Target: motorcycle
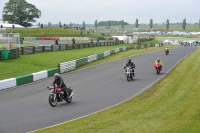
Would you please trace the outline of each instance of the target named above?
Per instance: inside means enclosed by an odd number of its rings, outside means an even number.
[[[127,81],[132,80],[134,76],[134,73],[130,67],[126,67],[125,70],[125,76],[127,77]]]
[[[161,64],[157,63],[159,64],[155,64],[155,69],[158,75],[160,73],[161,69]]]
[[[169,50],[165,50],[166,55],[170,54],[169,53]]]
[[[60,87],[50,86],[51,87],[47,87],[51,92],[48,99],[49,100],[49,104],[53,107],[54,107],[56,106],[58,102],[67,101],[65,102],[70,103],[72,101],[72,97],[74,94],[73,90],[72,92],[73,88],[72,90],[71,87],[68,88],[69,92],[68,90],[68,95],[70,95],[66,98],[64,97],[64,93]]]

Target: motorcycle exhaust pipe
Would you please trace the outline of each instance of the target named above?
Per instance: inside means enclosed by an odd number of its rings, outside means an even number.
[[[69,97],[70,99],[74,94],[74,93],[73,91]]]

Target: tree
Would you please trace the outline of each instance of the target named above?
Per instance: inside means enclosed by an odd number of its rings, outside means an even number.
[[[63,23],[59,22],[59,27],[62,28],[62,24]]]
[[[72,28],[72,23],[70,21],[70,28]]]
[[[83,21],[83,28],[85,28],[85,21]]]
[[[186,28],[186,19],[184,19],[182,25],[183,30],[187,29]]]
[[[48,27],[51,27],[51,23],[49,21],[48,23]]]
[[[41,28],[43,28],[43,24],[41,24]]]
[[[110,22],[110,26],[120,25],[121,27],[122,21],[115,21],[111,20]],[[100,21],[99,23],[98,21],[98,26],[108,26],[108,21]],[[130,25],[126,22],[124,22],[124,25]]]
[[[199,20],[199,29],[200,27],[200,18]]]
[[[108,22],[108,29],[110,29],[110,19]]]
[[[21,26],[27,27],[32,26],[31,22],[36,22],[35,18],[37,18],[41,17],[41,11],[35,7],[36,6],[26,2],[26,0],[8,0],[10,1],[6,3],[4,9],[3,7],[3,11],[2,15],[3,21],[7,21],[9,23],[23,25]]]
[[[124,28],[124,21],[122,19],[121,24],[123,30]]]
[[[149,23],[151,30],[153,27],[153,19],[150,19],[150,25]]]
[[[169,20],[167,18],[166,23],[166,29],[169,30]]]
[[[95,30],[97,30],[97,20],[95,20]]]
[[[136,19],[135,26],[135,28],[138,28],[138,19]]]

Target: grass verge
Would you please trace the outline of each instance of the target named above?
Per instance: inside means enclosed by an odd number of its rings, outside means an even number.
[[[131,44],[119,44],[121,45],[110,46],[106,46],[96,47],[90,48],[78,49],[63,51],[49,52],[33,54],[23,55],[16,59],[2,60],[0,62],[0,68],[3,68],[1,72],[0,79],[1,80],[8,78],[10,78],[28,74],[31,73],[40,71],[52,68],[58,67],[58,63],[65,62],[88,56],[94,54],[106,51],[106,50],[110,50],[115,48],[129,46],[134,46]],[[104,58],[102,61],[96,61],[86,65],[82,67],[84,67],[105,61],[107,61],[131,55],[141,53],[158,50],[165,49],[162,47],[158,48],[151,48],[140,50],[136,50],[134,49],[120,53]]]
[[[125,103],[105,111],[74,121],[51,128],[35,132],[38,133],[87,133],[100,133],[104,132],[109,133],[156,133],[187,133],[196,133],[200,132],[200,88],[199,90],[200,82],[199,83],[200,77],[199,73],[200,69],[199,64],[200,66],[200,49],[192,54],[175,67],[172,73],[171,73],[164,79],[159,82],[153,87],[146,92],[135,98],[130,100]]]

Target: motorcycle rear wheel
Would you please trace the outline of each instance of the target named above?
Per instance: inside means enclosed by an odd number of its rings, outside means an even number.
[[[50,94],[49,97],[49,104],[53,107],[55,107],[57,104],[57,99],[56,94]]]
[[[158,75],[160,73],[158,69],[157,72]]]

